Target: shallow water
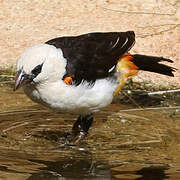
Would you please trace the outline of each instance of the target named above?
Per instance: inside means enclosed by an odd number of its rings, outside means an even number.
[[[38,105],[31,102],[21,91],[13,92],[11,87],[1,85],[0,90],[0,180],[25,180],[23,179],[34,180],[101,180],[119,179],[126,180],[153,180],[180,179],[180,109],[176,108],[177,102],[163,102],[163,104],[168,104],[172,108],[142,109],[127,111],[124,110],[135,108],[135,105],[120,104],[118,99],[111,105],[99,113],[95,115],[95,121],[87,137],[81,145],[72,147],[61,147],[58,139],[61,138],[64,132],[70,131],[72,125],[77,117],[69,114],[55,113]],[[138,103],[142,105],[140,101]]]

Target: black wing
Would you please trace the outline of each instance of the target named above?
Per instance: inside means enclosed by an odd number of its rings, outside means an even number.
[[[62,37],[53,39],[46,42],[48,44],[53,45],[57,48],[61,48],[63,52],[63,56],[67,59],[66,73],[64,76],[64,78],[68,76],[74,75],[74,83],[78,84],[85,80],[89,82],[94,82],[98,79],[105,78],[111,76],[113,71],[109,71],[115,67],[120,57],[125,53],[131,48],[135,41],[135,35],[133,31],[129,31],[127,32],[122,32],[92,33],[85,34],[78,36],[66,37]]]

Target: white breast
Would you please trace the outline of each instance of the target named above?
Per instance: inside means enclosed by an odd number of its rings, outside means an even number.
[[[63,111],[82,114],[86,114],[92,112],[96,112],[102,108],[105,107],[111,103],[113,98],[113,93],[115,90],[117,86],[117,82],[115,80],[109,79],[100,79],[102,80],[97,80],[93,86],[88,86],[87,83],[83,83],[78,86],[68,85],[67,85],[61,80],[54,82],[50,82],[39,85],[26,87],[24,89],[25,92],[32,100],[42,104],[48,107],[59,111]]]

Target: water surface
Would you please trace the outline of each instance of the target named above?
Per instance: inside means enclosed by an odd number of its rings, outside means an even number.
[[[143,98],[134,100],[142,106],[151,104],[151,109],[139,109],[130,111],[138,106],[128,102],[120,103],[118,99],[111,105],[99,113],[95,115],[95,121],[86,139],[79,146],[69,147],[61,147],[59,140],[63,135],[64,132],[70,131],[73,123],[77,117],[71,114],[55,113],[30,101],[21,91],[13,92],[11,86],[1,85],[0,92],[0,179],[15,180],[73,180],[108,180],[112,179],[133,180],[153,180],[180,179],[180,110],[176,106],[179,104],[173,100],[179,99],[179,95],[172,100],[166,102],[156,97],[153,101]],[[156,108],[160,101],[163,106],[171,106],[171,108],[160,108],[154,109],[153,102]]]

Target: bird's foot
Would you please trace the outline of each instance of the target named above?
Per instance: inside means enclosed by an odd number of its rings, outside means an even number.
[[[88,133],[88,131],[90,127],[91,126],[93,121],[93,117],[91,113],[90,115],[83,116],[79,116],[75,123],[74,124],[72,128],[72,129],[71,133],[65,133],[64,135],[63,144],[66,146],[73,146],[81,144],[82,140],[85,138]],[[61,141],[60,143],[62,144]]]
[[[71,146],[69,147],[75,146],[81,144],[84,138],[86,137],[87,133],[82,131],[78,132],[75,132],[71,131],[73,132],[68,132],[64,133],[63,138],[60,138],[59,141],[59,145],[60,143],[62,147],[64,147]]]

